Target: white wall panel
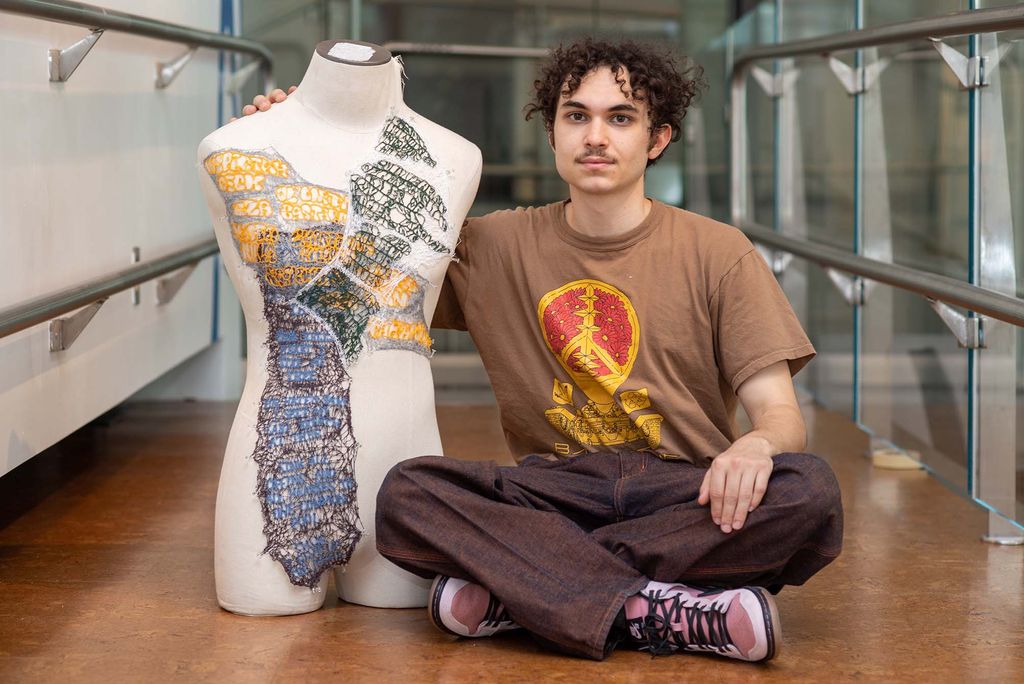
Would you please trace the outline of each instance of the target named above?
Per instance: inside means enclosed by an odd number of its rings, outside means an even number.
[[[181,54],[186,46],[107,30],[66,83],[48,82],[47,49],[68,47],[88,33],[88,29],[0,12],[0,81],[4,95],[0,145],[0,230],[6,258],[0,273],[0,309],[126,268],[134,246],[146,262],[213,235],[196,183],[195,152],[198,141],[217,126],[218,57],[216,51],[201,49],[167,90],[154,88],[155,64]],[[128,293],[117,294],[103,307],[75,345],[66,352],[49,353],[45,324],[0,340],[0,474],[81,426],[211,343],[213,307],[213,261],[206,260],[170,305],[156,306],[153,282],[144,286],[142,304],[133,307]],[[217,32],[219,3],[105,0],[104,7]]]

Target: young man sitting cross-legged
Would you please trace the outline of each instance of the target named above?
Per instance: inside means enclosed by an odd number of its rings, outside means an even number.
[[[751,661],[768,661],[780,651],[780,624],[772,594],[785,585],[800,585],[840,554],[843,514],[836,479],[825,461],[802,452],[807,437],[791,378],[815,353],[766,263],[739,230],[644,197],[644,172],[679,135],[682,118],[700,84],[699,72],[681,71],[671,57],[643,46],[585,41],[554,51],[538,82],[530,112],[543,115],[559,173],[569,186],[569,200],[541,207],[497,212],[467,222],[432,324],[470,331],[490,376],[516,467],[427,456],[403,461],[390,472],[379,493],[376,526],[378,551],[401,567],[434,580],[428,616],[440,629],[472,638],[521,627],[563,652],[601,660],[618,644],[660,653],[700,651]],[[733,418],[739,402],[754,426],[739,436]]]

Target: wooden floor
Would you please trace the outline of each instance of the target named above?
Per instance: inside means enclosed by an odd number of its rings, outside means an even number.
[[[286,618],[244,618],[220,610],[215,599],[212,564],[214,502],[221,457],[234,407],[224,404],[128,404],[102,424],[88,427],[0,480],[0,682],[45,681],[132,682],[167,681],[263,682],[316,681],[348,682],[603,681],[627,682],[707,677],[719,681],[803,681],[1024,682],[1024,549],[984,545],[985,514],[923,473],[873,470],[862,455],[866,439],[843,418],[806,406],[813,450],[830,461],[842,484],[847,521],[844,555],[803,587],[786,589],[778,598],[785,640],[781,655],[769,665],[752,665],[703,656],[652,657],[634,652],[617,652],[601,664],[545,652],[521,634],[460,642],[433,630],[422,610],[381,610],[349,605],[332,598],[316,613]],[[446,407],[439,410],[446,452],[457,457],[506,457],[493,407]]]

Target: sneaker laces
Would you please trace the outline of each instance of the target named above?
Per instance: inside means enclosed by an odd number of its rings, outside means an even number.
[[[677,649],[702,650],[726,654],[734,645],[728,632],[726,611],[717,609],[713,602],[692,601],[688,605],[684,595],[680,594],[665,598],[659,589],[647,595],[648,611],[643,619],[642,630],[648,644],[640,650],[649,650],[654,656],[673,653]],[[672,624],[686,624],[687,632],[672,629]],[[703,596],[716,592],[706,592]]]
[[[480,626],[498,627],[504,623],[512,623],[514,622],[501,602],[491,593],[489,603]]]

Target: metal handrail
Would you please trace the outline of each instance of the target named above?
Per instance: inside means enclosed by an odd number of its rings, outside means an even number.
[[[441,56],[465,56],[511,58],[544,58],[550,54],[550,50],[546,48],[457,44],[420,43],[392,41],[384,43],[382,47],[394,53],[443,55]]]
[[[956,279],[908,267],[863,257],[842,249],[785,236],[765,226],[751,222],[745,222],[740,227],[751,240],[814,262],[824,267],[836,268],[847,273],[901,288],[928,297],[966,308],[978,313],[1018,326],[1024,326],[1024,300],[963,282]]]
[[[733,224],[743,224],[747,188],[742,172],[746,155],[746,120],[742,115],[746,107],[746,76],[754,62],[764,59],[813,55],[827,55],[852,49],[900,43],[918,39],[950,37],[975,33],[1001,31],[1024,27],[1024,4],[1007,7],[973,10],[891,24],[808,39],[752,48],[737,57],[732,65],[730,118],[731,134],[731,213]]]
[[[272,52],[261,43],[247,39],[198,29],[86,4],[64,0],[0,0],[0,10],[32,17],[77,25],[96,30],[111,30],[194,46],[220,49],[253,55],[260,62],[264,86],[269,85],[273,66]]]
[[[896,44],[919,39],[951,37],[969,34],[1002,31],[1024,26],[1024,6],[1016,5],[1006,7],[972,10],[890,24],[796,41],[760,46],[750,49],[736,58],[733,64],[734,71],[743,69],[747,64],[763,59],[812,55],[827,55],[859,48]]]
[[[80,285],[71,287],[53,294],[42,296],[0,311],[0,338],[55,318],[170,272],[195,263],[218,252],[218,245],[216,239],[209,239],[164,257],[120,271],[112,275],[101,277]]]

